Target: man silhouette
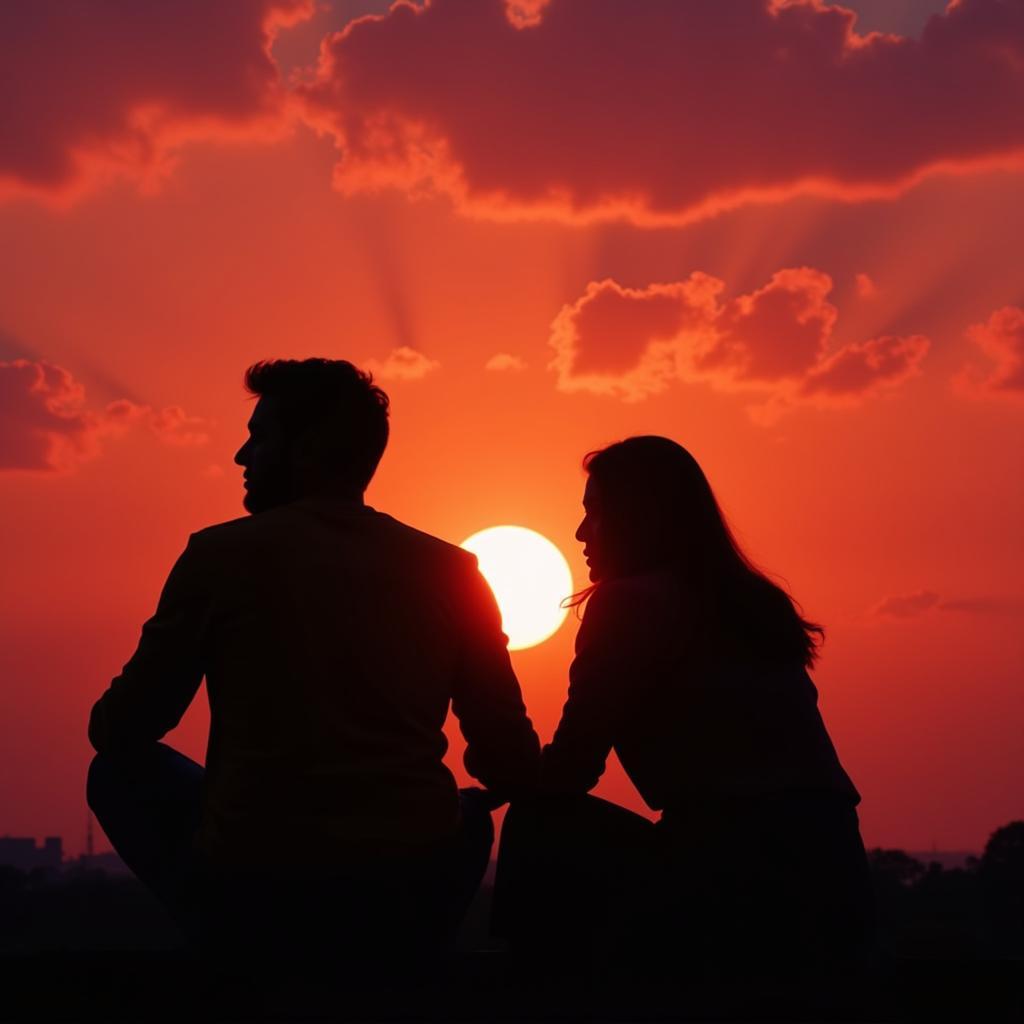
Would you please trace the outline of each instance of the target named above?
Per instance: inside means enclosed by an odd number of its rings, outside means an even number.
[[[244,468],[247,516],[194,533],[172,571],[132,658],[92,709],[88,735],[97,752],[88,779],[88,802],[119,854],[194,934],[213,948],[284,945],[302,957],[328,945],[355,953],[400,946],[417,955],[450,939],[487,865],[493,833],[488,807],[535,783],[539,746],[511,666],[498,610],[473,556],[365,506],[362,496],[388,441],[388,397],[363,373],[344,360],[309,359],[257,363],[245,373],[246,387],[258,400],[236,462]],[[205,675],[211,716],[205,769],[158,741],[180,721]],[[460,792],[442,760],[447,745],[442,729],[450,702],[467,741],[466,769],[492,793]]]

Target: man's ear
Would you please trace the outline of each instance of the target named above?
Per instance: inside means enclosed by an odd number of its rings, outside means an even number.
[[[324,446],[322,436],[312,429],[308,428],[290,438],[288,449],[288,454],[293,466],[304,468],[315,466],[320,468],[324,463]]]
[[[339,471],[339,467],[346,465],[352,456],[344,442],[321,427],[314,426],[297,435],[292,441],[289,452],[293,471],[312,478],[335,477]]]

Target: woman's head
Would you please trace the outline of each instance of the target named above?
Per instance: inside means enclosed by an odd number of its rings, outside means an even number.
[[[659,436],[637,436],[613,444],[585,456],[584,464],[588,477],[584,498],[585,514],[575,536],[583,542],[592,582],[668,566],[681,569],[693,562],[693,554],[711,542],[721,545],[730,539],[710,486],[695,459],[678,443]]]
[[[800,617],[789,595],[750,562],[734,539],[703,470],[685,448],[666,437],[637,435],[588,454],[583,463],[588,476],[584,498],[584,516],[575,535],[583,544],[592,583],[659,569],[670,571],[693,600],[689,603],[701,620],[702,633],[713,643],[733,643],[761,656],[799,657],[809,665],[823,630]]]

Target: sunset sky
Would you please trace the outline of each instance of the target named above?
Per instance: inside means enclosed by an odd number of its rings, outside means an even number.
[[[0,222],[5,268],[0,278],[0,680],[0,835],[62,834],[72,854],[84,845],[88,709],[131,653],[168,570],[192,530],[242,514],[240,469],[231,463],[252,406],[241,385],[244,367],[260,358],[326,355],[372,370],[392,398],[392,441],[366,499],[375,507],[453,542],[502,522],[537,529],[563,550],[579,587],[586,572],[576,541],[586,451],[633,433],[663,433],[685,444],[703,465],[750,556],[782,579],[829,636],[815,676],[827,725],[861,795],[867,845],[979,850],[992,829],[1024,814],[1024,530],[1024,0],[750,0],[435,0],[428,4],[309,0],[97,0],[79,5],[39,0],[0,6]],[[532,718],[546,741],[563,704],[576,620],[571,616],[551,641],[512,655]],[[208,713],[202,696],[168,741],[201,759]],[[640,799],[613,763],[597,792],[639,809]]]

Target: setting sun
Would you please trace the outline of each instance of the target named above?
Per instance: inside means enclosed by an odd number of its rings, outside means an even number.
[[[480,570],[494,593],[502,614],[503,628],[509,638],[509,650],[517,650],[532,647],[546,640],[558,630],[567,614],[560,602],[572,593],[573,585],[570,569],[563,555],[553,543],[535,531],[518,526],[504,525],[478,531],[460,545],[477,556]]]

